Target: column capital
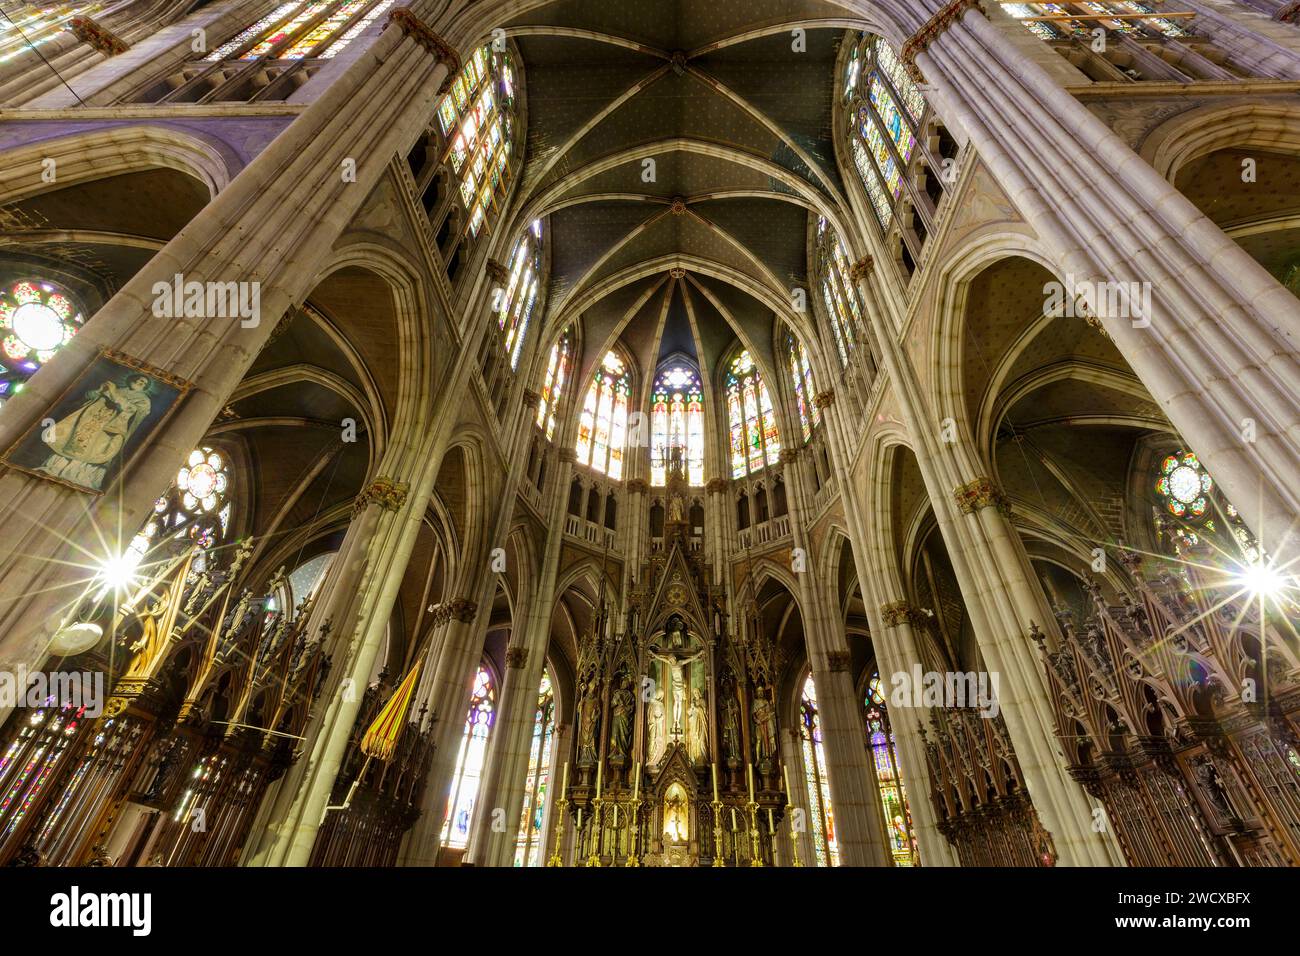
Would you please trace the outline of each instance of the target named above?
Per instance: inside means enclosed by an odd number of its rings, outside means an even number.
[[[561,462],[571,464],[576,463],[576,451],[574,448],[565,446],[558,449],[558,457]]]
[[[539,393],[531,390],[525,389],[522,396],[523,406],[536,409],[539,406],[541,398]]]
[[[723,493],[726,489],[728,484],[726,479],[719,477],[714,477],[709,479],[706,485],[706,492],[712,494]]]
[[[870,255],[865,255],[850,265],[848,276],[851,281],[856,282],[869,277],[874,267],[874,258]]]
[[[826,667],[829,672],[846,672],[850,669],[851,661],[851,657],[850,652],[843,650],[828,651],[825,655]]]
[[[509,273],[505,266],[498,261],[489,257],[485,262],[484,269],[485,275],[498,284],[503,284],[507,282],[509,277]]]
[[[524,646],[511,646],[506,649],[505,660],[508,669],[523,669],[527,664],[529,653],[528,648]]]
[[[788,464],[797,461],[799,454],[799,449],[785,447],[780,450],[779,455],[779,461],[784,464]]]
[[[358,495],[355,501],[353,515],[361,514],[370,504],[377,504],[385,511],[396,512],[402,507],[409,492],[409,484],[384,476],[379,476]]]
[[[74,17],[69,22],[70,29],[78,39],[106,56],[112,56],[125,52],[130,48],[128,43],[89,17]]]
[[[982,0],[953,0],[946,4],[910,38],[904,43],[899,56],[911,79],[918,84],[926,82],[915,62],[916,56],[923,51],[941,34],[960,18],[968,8],[974,8],[983,13]]]
[[[629,480],[626,485],[628,491],[632,493],[643,494],[648,491],[648,483],[643,479],[638,478]]]
[[[452,620],[462,623],[470,623],[474,618],[479,607],[475,602],[461,598],[435,605],[431,608],[431,612],[429,620],[431,625],[436,626],[445,624]]]
[[[1011,511],[1011,503],[1009,498],[988,476],[982,476],[954,489],[954,497],[962,514],[970,514],[987,507],[995,507],[1004,514],[1009,515]]]
[[[833,389],[826,389],[815,394],[813,398],[814,405],[819,409],[823,409],[829,407],[834,404],[835,398],[835,394]]]
[[[886,627],[894,627],[905,623],[915,626],[920,626],[929,621],[929,617],[925,611],[905,600],[900,600],[881,605],[881,612]]]
[[[401,7],[391,11],[386,24],[397,23],[405,35],[412,38],[426,51],[447,67],[448,72],[438,91],[440,95],[448,92],[461,68],[461,61],[457,52],[443,38],[417,17],[410,7]]]

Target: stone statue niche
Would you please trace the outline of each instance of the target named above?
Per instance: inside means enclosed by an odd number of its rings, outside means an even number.
[[[674,743],[684,747],[693,765],[709,763],[709,689],[703,661],[706,647],[698,637],[691,633],[681,615],[673,614],[666,620],[663,632],[648,643],[647,650],[651,663],[650,697],[644,710],[646,723],[646,767],[658,766]]]

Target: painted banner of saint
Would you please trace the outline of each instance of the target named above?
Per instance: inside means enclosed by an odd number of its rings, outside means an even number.
[[[118,353],[104,351],[80,374],[54,405],[46,411],[4,455],[4,463],[25,472],[88,492],[101,493],[108,489],[136,451],[151,437],[192,386],[188,383]]]
[[[152,380],[144,373],[132,373],[117,383],[106,381],[85,394],[85,403],[73,413],[56,422],[42,439],[52,452],[37,470],[72,483],[96,490],[102,490],[109,465],[120,455],[127,441],[152,411],[150,396]]]

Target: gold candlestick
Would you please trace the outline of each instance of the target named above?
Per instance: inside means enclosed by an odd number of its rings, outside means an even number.
[[[631,811],[629,845],[629,855],[625,864],[629,867],[640,867],[639,858],[637,854],[638,834],[639,827],[638,822],[640,799],[634,796],[631,802]]]
[[[798,836],[795,828],[794,815],[793,811],[795,806],[791,803],[787,803],[786,808],[787,817],[789,821],[792,853],[792,865],[797,868],[802,866],[799,856],[798,849]],[[787,799],[789,799],[788,790],[788,783],[787,786]]]
[[[713,808],[714,824],[713,830],[715,842],[712,867],[724,867],[722,834],[723,832],[721,817],[722,803],[717,799],[715,789],[715,800],[709,805]]]
[[[600,852],[602,839],[601,822],[603,799],[599,796],[592,799],[593,809],[591,820],[593,831],[591,843],[591,852],[585,864],[589,867],[598,867],[602,865]]]
[[[547,861],[547,867],[558,867],[562,866],[560,851],[564,833],[567,806],[568,802],[564,797],[564,790],[562,789],[560,798],[557,802],[556,807],[558,814],[555,833],[554,851]]]
[[[760,839],[758,827],[758,803],[751,800],[747,805],[749,813],[751,852],[751,867],[760,867],[764,866],[760,853]]]

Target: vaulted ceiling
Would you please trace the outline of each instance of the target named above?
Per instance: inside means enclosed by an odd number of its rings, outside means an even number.
[[[524,220],[547,216],[551,241],[551,290],[547,308],[548,334],[584,316],[584,378],[613,343],[620,342],[645,374],[674,352],[695,359],[708,376],[739,339],[770,369],[773,317],[790,302],[790,288],[806,285],[808,220],[817,208],[843,203],[831,129],[837,51],[849,24],[839,9],[827,3],[766,0],[611,4],[605,0],[565,0],[528,12],[505,26],[524,59],[528,115],[527,154],[519,191]]]

